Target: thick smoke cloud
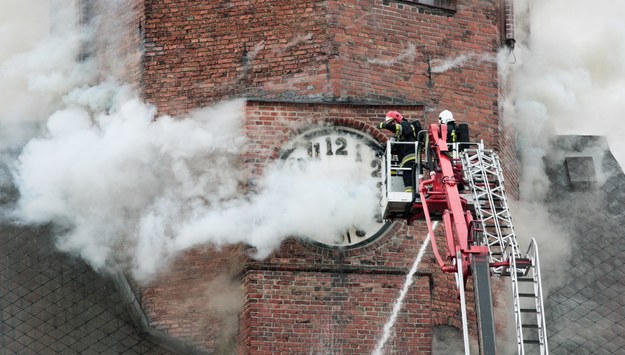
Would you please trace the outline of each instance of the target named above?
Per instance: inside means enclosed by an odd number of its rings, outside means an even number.
[[[220,200],[234,197],[240,179],[238,171],[234,165],[237,146],[241,147],[241,138],[224,123],[216,122],[225,117],[231,118],[230,122],[241,121],[242,102],[232,102],[194,113],[193,117],[181,121],[167,116],[155,119],[154,109],[134,98],[101,96],[106,101],[114,101],[108,113],[94,112],[69,99],[69,93],[66,97],[68,108],[57,111],[49,117],[42,135],[32,139],[25,145],[14,166],[14,176],[20,195],[15,215],[27,223],[43,223],[54,222],[68,229],[59,240],[58,246],[64,250],[78,253],[96,268],[102,268],[119,257],[118,253],[134,253],[125,257],[131,257],[137,273],[146,272],[167,256],[165,248],[176,227],[186,213],[196,212],[201,205],[215,206]],[[120,88],[100,88],[115,96],[124,91]],[[224,127],[220,132],[212,132],[205,127]],[[94,92],[89,92],[91,98],[100,96]]]
[[[3,8],[0,21],[0,162],[5,163],[12,158],[6,154],[14,154],[30,138],[36,134],[64,93],[90,80],[93,75],[88,62],[76,63],[75,56],[79,44],[80,32],[70,31],[62,26],[52,26],[53,18],[63,18],[72,14],[66,6],[54,10],[50,2],[27,1],[10,0]],[[3,176],[7,177],[4,169]]]
[[[115,67],[109,63],[101,63],[97,57],[78,59],[79,44],[93,31],[76,25],[73,1],[59,1],[56,5],[65,5],[44,18],[74,25],[56,29],[42,28],[27,47],[22,42],[7,43],[2,52],[1,108],[0,117],[4,173],[2,183],[17,190],[18,198],[3,215],[27,225],[52,224],[56,233],[58,249],[81,256],[97,270],[127,270],[139,281],[150,280],[182,251],[201,245],[219,246],[243,242],[254,248],[256,257],[267,257],[286,237],[313,235],[338,236],[347,228],[368,223],[375,218],[376,188],[369,180],[354,180],[358,166],[343,162],[338,174],[332,163],[283,161],[267,166],[265,176],[255,178],[253,191],[246,191],[250,178],[239,157],[247,147],[243,131],[245,101],[235,100],[196,110],[185,117],[158,116],[154,107],[140,100],[132,88],[101,69]],[[19,20],[7,35],[17,35],[23,26],[20,21],[37,26],[37,19],[15,16]],[[16,5],[13,12],[25,15],[21,6]]]
[[[625,125],[622,118],[625,114],[622,96],[625,91],[625,27],[625,3],[620,1],[604,0],[592,3],[579,0],[572,1],[562,0],[534,1],[515,1],[516,19],[516,48],[512,54],[502,52],[499,63],[506,91],[502,101],[505,122],[512,126],[517,135],[518,147],[522,164],[521,195],[522,202],[518,207],[526,206],[528,213],[521,211],[516,215],[547,215],[546,211],[540,207],[549,187],[543,159],[551,152],[550,142],[556,135],[563,134],[606,136],[612,152],[621,165],[625,167],[625,144],[620,134]],[[557,245],[561,247],[558,255],[563,256],[562,249],[568,244],[565,233],[553,231],[553,225],[558,222],[551,218],[543,218],[544,224],[537,223],[533,217],[532,222],[523,227],[532,231],[538,239],[543,234],[555,235],[556,239],[546,240],[544,244]],[[561,258],[542,258],[559,262]]]
[[[622,19],[625,14],[625,2],[610,0],[603,0],[590,4],[582,0],[568,1],[564,0],[532,1],[515,1],[517,16],[517,48],[514,52],[515,57],[507,56],[501,61],[502,71],[512,85],[504,107],[505,119],[514,126],[518,134],[523,165],[524,184],[522,190],[527,198],[536,198],[543,195],[546,184],[541,162],[549,148],[549,137],[558,134],[606,135],[612,152],[621,165],[625,167],[625,144],[620,134],[625,113],[622,96],[625,91],[625,24]]]

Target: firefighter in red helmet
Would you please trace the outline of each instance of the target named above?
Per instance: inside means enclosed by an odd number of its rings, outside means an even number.
[[[395,141],[402,142],[415,142],[417,133],[412,123],[404,118],[398,111],[389,111],[386,115],[385,120],[379,124],[378,128],[382,129],[386,129],[394,133]],[[397,156],[400,163],[400,167],[407,168],[411,168],[408,170],[403,170],[403,180],[406,192],[413,192],[413,174],[411,169],[415,162],[415,148],[414,144],[397,144],[394,152]]]

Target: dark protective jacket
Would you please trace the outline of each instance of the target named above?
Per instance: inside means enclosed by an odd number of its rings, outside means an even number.
[[[396,140],[402,142],[414,142],[416,139],[416,133],[413,124],[404,118],[403,120],[398,123],[396,121],[392,121],[388,123],[381,122],[379,126],[380,129],[386,129],[394,133]],[[405,145],[397,145],[396,150],[399,160],[402,160],[406,155],[414,153],[414,145]]]
[[[457,126],[455,122],[451,122],[447,124],[447,143],[460,143],[458,146],[459,151],[463,151],[465,149],[469,146],[468,142],[470,142],[469,131],[468,124],[464,123],[458,124]],[[461,144],[466,142],[468,144]]]
[[[446,139],[447,143],[455,143],[458,141],[458,137],[456,127],[456,123],[452,121],[452,122],[447,123],[447,135]]]
[[[416,139],[416,132],[413,124],[404,118],[403,120],[398,123],[395,121],[387,122],[381,122],[379,126],[380,129],[386,129],[394,133],[396,140],[400,142],[414,142]],[[401,167],[405,167],[412,168],[415,163],[415,144],[394,144],[393,154],[397,155]],[[413,191],[413,187],[414,183],[412,170],[409,169],[403,172],[402,177],[406,191]]]

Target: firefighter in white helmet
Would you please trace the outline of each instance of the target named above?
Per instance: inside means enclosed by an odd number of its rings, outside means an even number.
[[[458,140],[456,123],[454,118],[452,112],[448,110],[443,110],[439,115],[438,119],[439,125],[447,125],[447,143],[456,143]]]

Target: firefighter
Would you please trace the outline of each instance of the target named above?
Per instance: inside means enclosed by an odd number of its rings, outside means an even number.
[[[395,140],[399,142],[415,142],[416,138],[416,133],[413,124],[407,120],[397,111],[389,111],[386,115],[385,121],[381,122],[377,128],[386,129],[394,133]],[[402,176],[405,188],[405,192],[413,192],[413,177],[412,168],[415,163],[415,144],[394,144],[394,152],[397,156],[400,163],[400,168],[409,168],[409,170],[403,170]]]
[[[457,146],[457,152],[462,152],[468,146],[469,138],[469,129],[468,124],[464,123],[457,125],[455,120],[451,111],[447,110],[443,110],[439,115],[438,121],[440,125],[444,124],[447,125],[447,143],[450,144],[455,143],[459,143]]]
[[[438,120],[439,124],[443,125],[447,125],[447,143],[453,143],[457,142],[457,136],[456,123],[453,116],[452,112],[448,110],[443,110],[439,115]]]
[[[468,124],[463,124],[457,125],[451,111],[447,110],[443,110],[439,115],[438,121],[440,125],[447,125],[447,140],[448,146],[453,143],[460,143],[455,146],[449,146],[453,149],[452,154],[452,159],[459,159],[459,153],[463,151],[467,147],[467,143],[461,143],[458,142],[468,142],[469,140]],[[460,182],[458,184],[458,191],[464,191],[466,186]]]

